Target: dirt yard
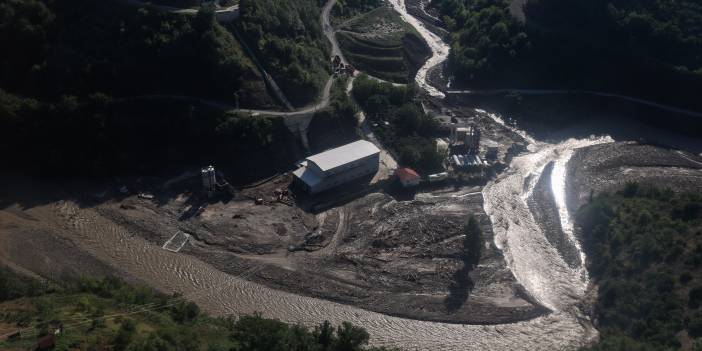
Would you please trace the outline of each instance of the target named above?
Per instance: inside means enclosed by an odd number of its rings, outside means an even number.
[[[279,289],[356,305],[374,311],[417,319],[480,324],[504,323],[532,318],[546,312],[523,295],[493,241],[490,221],[483,213],[481,187],[440,189],[415,195],[402,193],[393,196],[380,192],[373,192],[341,206],[316,214],[304,211],[297,205],[278,201],[275,195],[290,184],[290,175],[284,175],[217,200],[208,200],[197,192],[187,190],[199,187],[198,178],[192,178],[163,191],[149,190],[155,198],[149,199],[136,195],[98,205],[95,210],[106,218],[159,245],[163,245],[178,231],[190,234],[189,242],[178,253],[193,255],[230,274],[256,271],[247,278]],[[465,265],[464,226],[470,214],[478,218],[484,235],[480,264],[472,270]],[[294,199],[303,204],[305,199]]]

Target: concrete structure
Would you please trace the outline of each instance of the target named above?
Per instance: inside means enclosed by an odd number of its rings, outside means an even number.
[[[201,170],[201,175],[202,179],[203,187],[208,196],[209,197],[213,196],[216,191],[217,182],[216,181],[216,173],[214,168],[211,164],[210,166],[206,167]]]
[[[444,156],[448,154],[449,150],[449,145],[444,139],[440,138],[436,138],[436,150],[440,155]]]
[[[450,157],[450,161],[456,169],[467,170],[477,170],[487,166],[487,162],[483,161],[478,155],[474,154],[468,154],[464,155],[453,155]]]
[[[485,158],[489,160],[496,160],[498,157],[499,145],[497,142],[490,140],[485,140],[482,144],[486,149],[486,153]]]
[[[448,173],[446,172],[441,172],[443,173],[432,174],[428,176],[429,182],[432,183],[440,182],[446,180],[448,177]]]
[[[450,136],[451,148],[454,149],[460,150],[460,153],[477,153],[480,144],[481,134],[478,128],[472,126],[457,126],[451,129]]]
[[[410,168],[400,168],[395,171],[395,175],[403,186],[403,187],[407,188],[412,187],[419,185],[421,178],[417,172]]]
[[[297,184],[311,194],[316,194],[329,189],[362,177],[375,174],[379,170],[380,151],[373,143],[364,140],[361,140],[308,157],[297,170],[293,172]]]

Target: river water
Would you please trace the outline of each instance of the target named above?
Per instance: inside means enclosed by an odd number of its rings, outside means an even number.
[[[432,51],[432,55],[422,67],[418,71],[416,75],[415,80],[420,87],[432,96],[442,98],[446,95],[438,89],[430,85],[426,78],[429,70],[434,67],[444,62],[448,58],[450,47],[441,38],[426,28],[422,22],[408,13],[406,7],[405,0],[388,0],[396,11],[400,14],[402,18],[416,29],[426,42]]]
[[[485,210],[493,222],[496,244],[503,250],[506,261],[518,280],[532,297],[554,312],[526,322],[501,325],[464,325],[429,322],[393,317],[325,300],[307,297],[272,289],[246,280],[253,271],[244,272],[237,276],[224,273],[192,256],[167,251],[133,234],[89,209],[82,209],[68,201],[55,207],[64,217],[69,218],[80,240],[74,241],[85,250],[105,259],[110,265],[163,291],[177,291],[215,315],[236,315],[260,312],[266,317],[311,326],[326,320],[336,323],[347,321],[367,328],[373,345],[388,345],[410,350],[547,350],[572,349],[594,339],[598,333],[576,307],[583,297],[589,281],[585,269],[571,269],[539,230],[526,203],[526,199],[544,168],[550,162],[556,162],[552,178],[562,223],[568,235],[572,235],[572,225],[565,205],[565,167],[574,149],[612,140],[607,138],[573,139],[556,144],[540,143],[517,129],[529,143],[529,152],[514,159],[509,170],[484,188]],[[432,49],[433,55],[416,76],[418,84],[432,95],[441,96],[441,92],[426,82],[427,71],[447,58],[449,46],[428,30],[416,19],[407,13],[403,0],[389,0],[397,11],[422,34]],[[505,123],[497,116],[493,116],[497,123]]]

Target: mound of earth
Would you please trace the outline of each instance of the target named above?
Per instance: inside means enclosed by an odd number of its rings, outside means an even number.
[[[384,6],[353,18],[340,25],[337,36],[341,48],[349,62],[357,69],[379,78],[398,83],[405,83],[411,81],[419,69],[431,55],[431,50],[416,30],[404,21],[393,9]]]
[[[617,191],[623,188],[626,182],[635,181],[644,185],[653,185],[678,191],[702,192],[702,157],[683,151],[664,148],[656,146],[627,142],[618,142],[593,146],[577,150],[569,163],[568,176],[569,181],[568,206],[570,211],[574,211],[587,202],[590,196],[603,192],[610,192]]]

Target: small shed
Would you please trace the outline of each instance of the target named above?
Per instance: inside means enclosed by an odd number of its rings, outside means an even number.
[[[400,182],[405,188],[412,187],[419,185],[421,178],[417,172],[410,168],[399,168],[394,172]]]

